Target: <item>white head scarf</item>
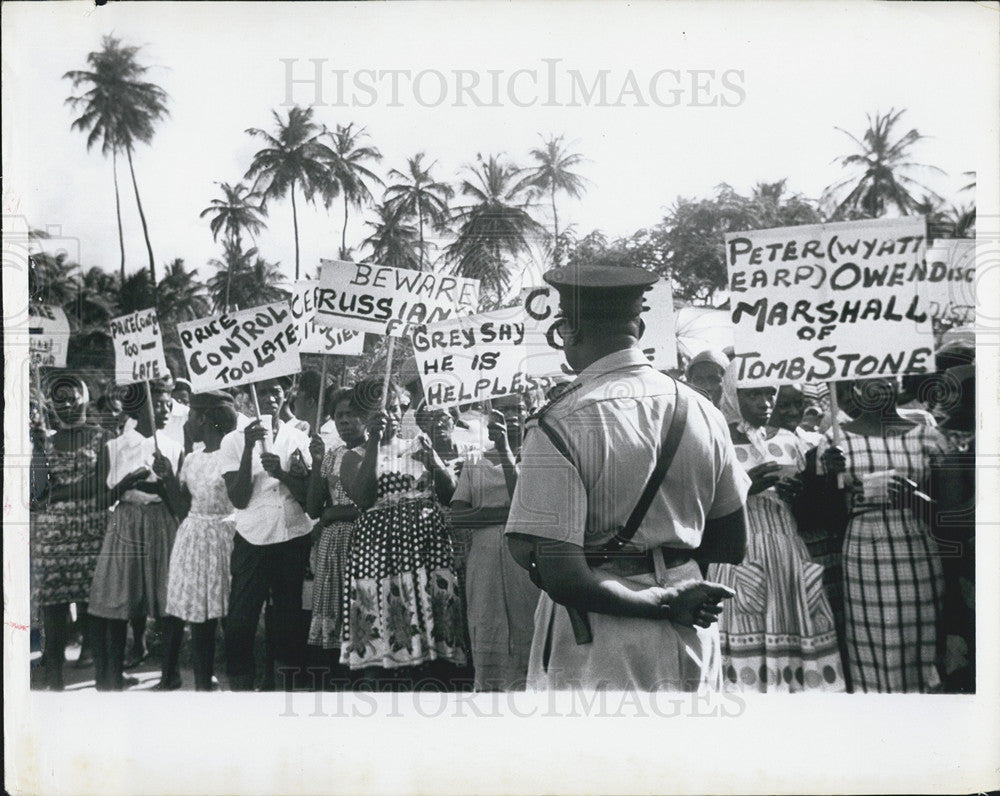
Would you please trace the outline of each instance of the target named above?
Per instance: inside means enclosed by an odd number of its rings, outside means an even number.
[[[722,395],[720,403],[720,409],[728,425],[736,424],[738,430],[745,435],[754,449],[764,458],[768,457],[764,427],[753,427],[743,417],[740,410],[737,389],[737,376],[740,364],[738,360],[734,360],[727,367],[722,380]]]

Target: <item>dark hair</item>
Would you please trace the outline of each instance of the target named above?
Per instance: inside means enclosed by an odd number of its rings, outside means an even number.
[[[345,400],[350,401],[353,409],[353,389],[349,387],[339,387],[332,384],[326,391],[324,401],[325,414],[332,418],[336,411],[336,407]]]
[[[296,391],[315,403],[318,402],[321,386],[321,374],[313,370],[305,370],[300,374]]]
[[[237,413],[232,407],[221,405],[207,408],[203,410],[203,416],[206,422],[211,425],[221,434],[226,434],[234,430],[237,424]]]
[[[437,413],[441,413],[454,420],[452,413],[447,408],[435,407],[428,407],[424,401],[419,406],[415,411],[414,420],[416,424],[419,428],[423,429],[425,424]]]
[[[354,409],[363,415],[368,415],[381,409],[381,398],[383,383],[383,377],[372,377],[361,380],[353,389],[351,400]],[[401,388],[390,379],[388,387],[388,397],[400,399],[402,394]]]

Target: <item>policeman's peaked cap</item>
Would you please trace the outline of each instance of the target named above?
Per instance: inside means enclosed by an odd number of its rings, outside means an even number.
[[[543,279],[560,293],[560,312],[572,322],[601,319],[630,320],[637,318],[644,310],[643,296],[659,279],[656,274],[638,267],[622,266],[581,265],[552,269],[543,275]]]

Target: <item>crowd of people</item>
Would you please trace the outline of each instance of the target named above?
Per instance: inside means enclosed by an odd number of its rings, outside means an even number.
[[[419,383],[402,388],[375,376],[348,386],[325,384],[316,370],[255,385],[258,414],[246,389],[193,394],[182,377],[106,392],[92,404],[87,379],[59,370],[32,411],[31,547],[32,597],[42,623],[44,686],[62,691],[73,604],[83,648],[77,666],[92,666],[98,690],[127,689],[129,669],[148,655],[146,624],[151,619],[162,639],[160,691],[184,687],[180,655],[188,637],[196,690],[470,688],[482,691],[615,683],[601,674],[627,661],[629,682],[655,687],[687,665],[661,667],[708,630],[716,634],[718,687],[743,691],[966,692],[975,690],[974,548],[974,346],[950,344],[937,351],[937,372],[916,378],[837,382],[835,397],[819,385],[740,388],[730,352],[703,350],[671,377],[654,371],[629,342],[638,336],[626,303],[618,331],[607,326],[608,302],[602,293],[597,334],[569,316],[560,331],[579,377],[542,393],[524,393],[453,411],[421,406]],[[637,536],[620,543],[632,556],[592,555],[607,539],[596,531],[625,527],[653,461],[632,471],[629,456],[685,403],[673,462]],[[648,401],[605,400],[607,372],[640,380]],[[596,455],[581,459],[582,445],[565,440],[581,417],[604,434]],[[550,519],[529,518],[533,500],[552,504]],[[216,672],[216,641],[221,636],[225,671]],[[652,648],[652,658],[628,660],[641,644]]]

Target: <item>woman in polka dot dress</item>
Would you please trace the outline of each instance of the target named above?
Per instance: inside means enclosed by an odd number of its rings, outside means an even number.
[[[789,505],[795,495],[796,475],[804,469],[804,444],[786,429],[764,429],[774,404],[775,387],[736,390],[737,363],[732,364],[724,377],[721,409],[729,425],[737,457],[753,481],[746,504],[747,526],[747,547],[744,561],[740,565],[716,564],[709,566],[708,579],[730,586],[736,591],[736,598],[725,603],[719,622],[723,659],[724,688],[731,691],[792,693],[806,690],[845,691],[845,683],[832,611],[823,586],[823,567],[811,560]]]
[[[462,614],[451,545],[440,503],[449,501],[456,487],[452,473],[441,461],[424,435],[407,441],[397,437],[402,415],[398,389],[391,385],[385,410],[380,408],[381,379],[368,379],[355,386],[352,403],[366,418],[369,437],[364,446],[344,454],[340,475],[347,495],[363,510],[355,525],[345,583],[347,589],[340,660],[354,670],[374,668],[368,675],[377,679],[451,678],[451,664],[464,664]]]

